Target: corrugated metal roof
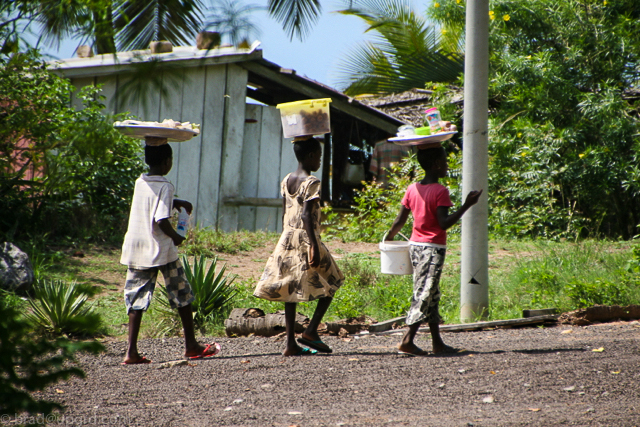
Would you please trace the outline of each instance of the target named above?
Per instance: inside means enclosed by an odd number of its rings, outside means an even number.
[[[50,67],[54,70],[61,70],[65,77],[74,78],[90,76],[106,75],[129,70],[132,64],[157,59],[168,62],[180,62],[185,66],[209,65],[244,61],[262,58],[262,50],[258,49],[260,42],[256,41],[249,48],[219,47],[210,50],[200,49],[194,46],[173,47],[173,52],[152,54],[150,50],[139,50],[98,55],[88,58],[74,58],[50,61]]]

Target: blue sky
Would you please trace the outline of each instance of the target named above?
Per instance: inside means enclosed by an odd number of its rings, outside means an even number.
[[[280,24],[267,16],[266,12],[258,12],[254,14],[253,22],[259,27],[261,32],[257,39],[261,41],[264,58],[285,68],[290,68],[301,74],[335,88],[338,80],[337,71],[339,62],[345,58],[350,50],[360,43],[366,40],[372,40],[372,34],[363,34],[366,27],[361,19],[351,16],[346,16],[331,12],[338,9],[341,4],[337,1],[322,1],[323,13],[319,20],[312,30],[302,42],[297,39],[291,41],[282,29]],[[66,40],[61,43],[59,50],[45,49],[45,52],[57,58],[71,58],[78,44],[78,40]],[[253,0],[251,4],[266,5],[266,0]]]

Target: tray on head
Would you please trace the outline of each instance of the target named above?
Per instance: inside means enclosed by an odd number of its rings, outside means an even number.
[[[394,137],[388,138],[388,141],[397,144],[397,145],[412,146],[441,142],[450,139],[458,131],[450,131],[429,135],[415,135],[399,137]]]
[[[128,136],[143,139],[147,137],[167,138],[168,142],[181,142],[189,140],[200,133],[189,129],[180,129],[164,127],[133,125],[114,125],[115,129]]]

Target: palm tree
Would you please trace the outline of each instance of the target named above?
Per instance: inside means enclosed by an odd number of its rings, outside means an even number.
[[[356,95],[366,93],[387,93],[400,92],[418,87],[424,87],[426,82],[453,83],[463,71],[464,62],[459,31],[435,28],[429,25],[425,19],[417,15],[411,8],[410,2],[406,0],[360,0],[355,7],[355,1],[344,1],[348,8],[338,11],[342,14],[356,16],[364,20],[368,26],[367,31],[377,31],[376,41],[357,46],[340,64],[339,68],[341,76],[339,85],[348,95]]]
[[[109,53],[116,53],[116,47],[122,50],[143,49],[148,47],[151,41],[163,39],[177,45],[187,43],[189,39],[195,37],[200,28],[203,9],[202,0],[156,0],[145,2],[130,0],[73,0],[62,2],[58,0],[40,0],[38,11],[31,19],[41,25],[41,36],[45,43],[54,44],[67,36],[81,34],[85,40],[92,40],[98,54]],[[19,0],[25,3],[29,0]]]
[[[152,41],[166,40],[175,45],[186,45],[190,44],[202,27],[202,19],[205,8],[201,0],[162,0],[142,1],[130,0],[128,1],[113,1],[117,4],[113,25],[117,32],[116,39],[118,47],[123,50],[146,49]]]
[[[114,53],[119,50],[145,49],[153,40],[166,40],[175,45],[189,44],[203,27],[203,18],[207,10],[225,10],[229,14],[221,19],[212,19],[211,24],[226,26],[226,32],[233,38],[240,34],[255,31],[255,26],[243,15],[258,8],[253,6],[244,7],[230,0],[209,0],[213,4],[222,2],[222,6],[206,8],[202,0],[154,0],[148,1],[126,0],[17,0],[0,2],[0,46],[16,46],[21,35],[15,22],[19,20],[28,22],[21,28],[29,28],[32,23],[40,25],[39,40],[55,47],[63,38],[82,36],[82,43],[94,45],[97,54]],[[319,0],[269,0],[267,8],[271,16],[281,23],[291,38],[295,35],[302,40],[317,20],[321,11]],[[240,28],[232,28],[237,23]]]

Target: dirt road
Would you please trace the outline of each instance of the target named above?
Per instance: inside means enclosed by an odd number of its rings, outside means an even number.
[[[120,341],[106,343],[108,351],[97,358],[81,357],[80,362],[87,374],[87,379],[59,383],[42,394],[69,407],[58,425],[188,426],[549,426],[565,425],[588,426],[639,426],[640,421],[640,325],[637,321],[602,324],[583,327],[560,326],[443,334],[446,343],[469,350],[456,355],[417,357],[398,355],[395,350],[399,336],[369,336],[344,340],[337,337],[325,338],[334,349],[334,354],[287,358],[279,356],[284,343],[273,338],[220,338],[224,353],[215,359],[196,361],[182,366],[164,367],[163,362],[180,359],[182,342],[179,338],[141,341],[139,349],[154,362],[150,365],[120,366],[125,344]],[[427,335],[420,335],[418,342],[429,349]]]

